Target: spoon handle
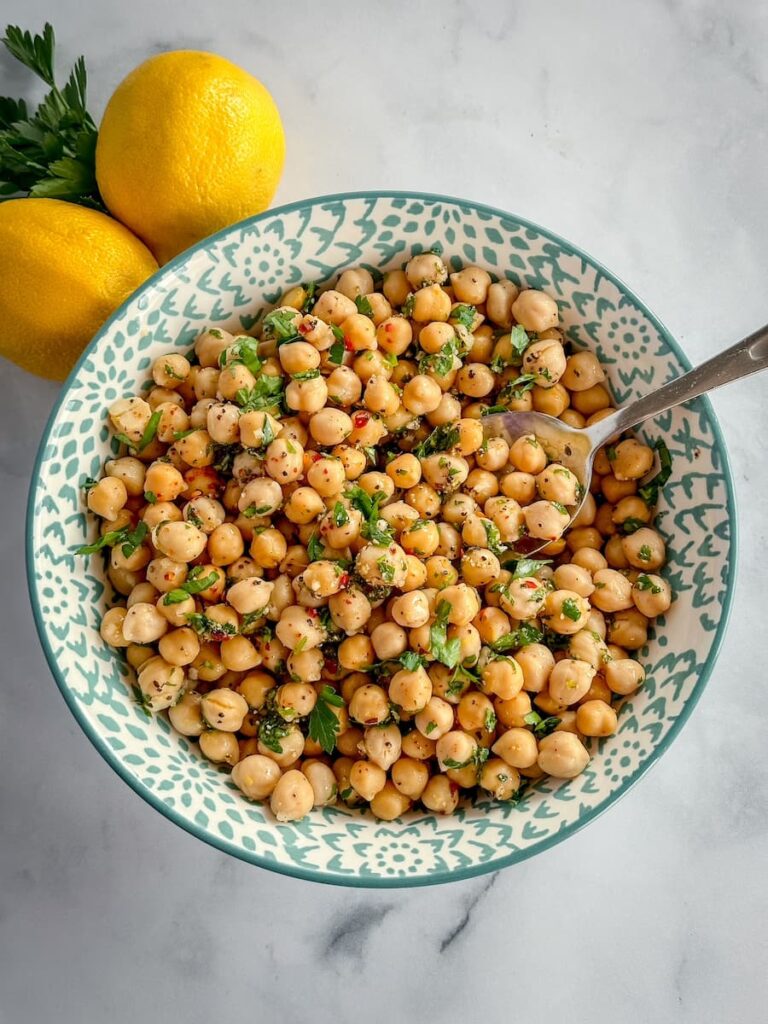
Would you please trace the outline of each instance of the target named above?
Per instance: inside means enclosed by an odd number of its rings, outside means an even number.
[[[613,436],[682,403],[689,401],[720,386],[768,368],[768,324],[731,347],[653,392],[622,408],[591,426],[586,431],[594,447],[599,447]]]

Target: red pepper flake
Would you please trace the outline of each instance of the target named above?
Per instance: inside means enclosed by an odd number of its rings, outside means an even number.
[[[312,618],[316,618],[318,617],[318,613],[316,609],[312,608],[308,608],[307,610],[307,614]]]
[[[345,572],[340,576],[339,583],[342,589],[348,585],[350,578],[350,574]]]
[[[346,351],[353,352],[354,350],[354,344],[351,338],[345,335],[344,338],[344,347]]]
[[[391,323],[387,323],[385,326],[385,330],[387,333],[391,333],[394,329],[394,325]]]
[[[313,326],[308,323],[303,322],[298,325],[298,332],[305,335],[311,332]]]
[[[331,674],[337,674],[339,666],[337,661],[331,657],[327,656],[324,660],[324,665],[325,671]]]
[[[369,420],[369,414],[364,412],[357,412],[353,418],[353,424],[355,428],[360,429],[366,426]]]
[[[539,584],[533,580],[527,580],[522,583],[522,586],[527,589],[537,589]]]
[[[322,454],[318,452],[313,452],[312,451],[311,456],[313,462],[316,462],[323,458]]]

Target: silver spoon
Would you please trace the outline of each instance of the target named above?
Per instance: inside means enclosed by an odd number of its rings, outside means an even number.
[[[586,428],[575,428],[554,417],[538,412],[493,413],[483,418],[484,437],[502,437],[511,444],[521,436],[533,434],[543,446],[550,461],[558,462],[573,472],[582,486],[583,495],[578,505],[569,507],[572,521],[582,506],[588,492],[596,453],[606,443],[624,431],[671,408],[696,398],[727,383],[743,378],[768,367],[768,324],[725,351],[715,356],[687,373]],[[549,541],[524,536],[516,545],[516,552],[528,556],[546,546]]]

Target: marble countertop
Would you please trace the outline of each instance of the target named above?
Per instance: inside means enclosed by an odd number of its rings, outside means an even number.
[[[336,889],[287,879],[232,860],[176,828],[135,796],[89,746],[55,689],[36,638],[24,585],[23,518],[29,476],[39,436],[58,388],[3,363],[0,408],[0,481],[5,527],[0,534],[0,1023],[17,1024],[235,1019],[278,1019],[286,1024],[340,1021],[546,1021],[554,1011],[575,1022],[754,1022],[766,1016],[768,769],[765,738],[762,633],[768,517],[768,477],[754,437],[768,430],[767,377],[754,378],[713,397],[732,457],[740,503],[741,556],[732,622],[711,683],[681,738],[638,788],[589,828],[543,855],[496,875],[432,889],[380,892]],[[151,53],[178,47],[214,49],[245,65],[268,84],[285,116],[289,158],[277,202],[341,190],[381,187],[419,189],[465,196],[513,210],[576,241],[633,285],[697,362],[765,322],[768,206],[765,189],[768,19],[753,0],[655,0],[633,5],[592,2],[336,2],[242,0],[153,2],[4,0],[3,17],[34,29],[54,20],[63,63],[85,52],[95,113],[125,72]],[[17,95],[29,80],[1,58],[0,93]]]

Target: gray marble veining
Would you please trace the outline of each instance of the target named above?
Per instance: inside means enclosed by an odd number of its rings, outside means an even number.
[[[91,749],[55,689],[36,641],[23,582],[23,517],[31,461],[57,387],[3,364],[0,391],[0,485],[5,523],[0,538],[0,1021],[5,1024],[155,1021],[276,1018],[288,1024],[358,1021],[549,1021],[554,1013],[574,1022],[749,1024],[766,1019],[768,771],[765,743],[762,631],[768,537],[768,483],[757,437],[768,429],[767,379],[758,377],[713,397],[732,456],[740,502],[741,558],[733,618],[713,680],[683,735],[642,784],[587,830],[546,854],[496,875],[432,889],[386,892],[342,890],[277,877],[230,859],[184,834],[136,798]],[[124,73],[150,53],[183,46],[219,50],[263,77],[281,106],[288,136],[288,160],[277,202],[339,190],[395,186],[463,195],[516,211],[575,240],[634,286],[698,362],[766,320],[765,269],[768,262],[768,204],[765,193],[768,20],[765,6],[746,0],[652,0],[640,5],[588,0],[542,4],[447,2],[272,3],[267,0],[167,1],[4,0],[2,17],[32,28],[52,19],[59,35],[61,62],[86,53],[96,114]],[[0,57],[0,93],[16,95],[28,80]]]

